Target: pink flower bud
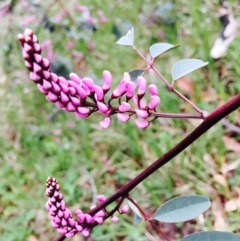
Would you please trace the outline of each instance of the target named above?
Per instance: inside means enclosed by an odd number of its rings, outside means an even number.
[[[84,213],[80,213],[77,215],[79,223],[83,223],[85,219],[85,214]]]
[[[31,29],[27,28],[26,28],[24,32],[24,35],[31,36],[32,38],[33,32]]]
[[[58,228],[57,231],[62,234],[66,234],[67,233],[67,229],[65,228]]]
[[[50,65],[49,60],[45,58],[43,58],[42,61],[42,63],[46,70],[47,69],[51,66]]]
[[[50,90],[52,88],[52,84],[48,81],[44,79],[43,80],[43,88],[46,90]]]
[[[59,210],[57,216],[58,214],[58,217],[62,218],[64,214],[63,213],[61,210]]]
[[[101,225],[101,223],[102,225],[104,221],[102,217],[94,217],[94,221],[95,221],[99,224]]]
[[[145,110],[143,110],[135,109],[137,116],[141,118],[146,119],[149,115],[149,113]]]
[[[159,95],[158,94],[158,89],[156,85],[152,84],[151,83],[148,87],[150,95],[151,96]]]
[[[130,116],[126,114],[118,113],[117,116],[120,122],[124,122],[123,123],[128,121],[130,118]]]
[[[42,56],[38,54],[34,54],[35,61],[38,63],[41,63],[42,59]]]
[[[82,231],[82,233],[84,237],[88,237],[90,233],[89,230],[85,229]]]
[[[54,222],[58,224],[62,223],[61,222],[61,219],[57,216],[54,218]]]
[[[78,232],[81,232],[83,230],[82,226],[78,225],[75,225],[76,228]]]
[[[94,92],[95,88],[94,87],[94,81],[90,78],[84,77],[82,80],[83,83],[87,86],[90,91],[90,92]]]
[[[105,216],[105,212],[102,210],[100,210],[97,214],[96,212],[96,216],[99,217],[104,217]]]
[[[117,98],[125,94],[126,91],[127,81],[123,79],[118,86],[113,92],[112,94],[112,98]]]
[[[92,205],[90,208],[90,210],[94,209],[96,206],[97,205]]]
[[[130,104],[126,102],[122,102],[120,106],[119,107],[119,111],[122,112],[126,112],[130,110],[131,108]]]
[[[53,82],[51,83],[52,85],[52,89],[54,92],[55,93],[60,93],[61,89],[59,85]]]
[[[75,109],[77,109],[75,105],[72,104],[72,102],[68,102],[67,106],[66,107],[69,112],[73,112],[77,110]]]
[[[61,91],[60,98],[62,102],[62,103],[66,103],[66,105],[69,101],[69,97],[65,94],[62,92]]]
[[[98,194],[97,199],[100,203],[104,202],[107,198],[103,195],[99,195]]]
[[[82,214],[83,213],[81,209],[77,209],[76,212],[77,216],[79,214]]]
[[[34,50],[38,53],[41,53],[41,47],[38,43],[34,43],[33,46]]]
[[[148,104],[149,109],[154,109],[160,104],[160,100],[159,96],[155,95],[156,96],[152,96],[150,99],[149,106]]]
[[[100,86],[94,85],[95,95],[95,99],[98,101],[102,101],[104,97],[104,93],[102,88]]]
[[[64,235],[67,237],[72,237],[76,234],[75,233],[74,231],[71,231],[67,233]]]
[[[83,115],[88,115],[90,111],[91,110],[86,107],[78,107],[78,112]]]
[[[146,81],[144,77],[142,76],[138,76],[137,80],[138,84],[138,94],[139,98],[142,98],[144,96],[146,89]]]
[[[29,53],[33,51],[32,47],[28,44],[26,43],[24,43],[24,45],[23,50],[27,53]]]
[[[136,126],[141,129],[143,129],[147,128],[150,124],[151,123],[145,120],[140,119],[136,119],[135,122]]]
[[[59,80],[57,75],[55,73],[51,73],[50,76],[51,76],[51,80],[56,83],[58,83]]]
[[[43,75],[46,80],[48,80],[50,77],[50,72],[48,71],[43,71]]]
[[[111,122],[111,118],[109,117],[104,118],[100,123],[99,123],[102,128],[104,129],[108,128]]]
[[[76,94],[76,89],[72,87],[69,87],[68,90],[69,94],[73,96]]]
[[[126,89],[127,89],[126,95],[128,99],[131,99],[134,95],[135,90],[136,88],[136,84],[134,82],[130,81],[127,83]]]
[[[85,214],[85,219],[87,224],[88,222],[88,224],[92,222],[93,219],[91,215],[87,214]]]
[[[121,209],[120,211],[123,213],[127,213],[129,209],[130,208],[126,205],[124,205]]]
[[[67,221],[64,219],[62,219],[61,224],[63,227],[67,226]]]
[[[82,82],[78,75],[74,73],[70,73],[70,75],[69,76],[72,81],[79,85],[82,83]]]
[[[110,88],[112,81],[112,76],[110,72],[106,70],[104,71],[103,72],[103,87],[102,87],[104,91],[105,92],[110,89]]]
[[[39,82],[41,80],[41,76],[34,72],[30,72],[30,79],[35,82]]]
[[[111,218],[111,219],[113,223],[117,223],[119,221],[118,217],[115,216]]]
[[[47,97],[47,99],[51,102],[56,102],[58,100],[58,96],[56,95],[50,91],[49,90]]]
[[[55,228],[59,228],[60,225],[56,223],[56,222],[52,220],[51,223],[52,227]]]
[[[100,113],[104,113],[103,114],[107,112],[108,110],[108,106],[105,104],[101,102],[97,101],[97,105]]]

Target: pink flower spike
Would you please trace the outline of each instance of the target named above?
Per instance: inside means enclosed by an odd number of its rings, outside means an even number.
[[[88,237],[90,233],[89,230],[85,229],[82,231],[82,233],[84,237]]]
[[[95,221],[99,224],[101,225],[101,223],[102,225],[104,221],[102,217],[95,217],[94,220]]]
[[[110,72],[106,70],[104,71],[103,72],[103,87],[102,87],[104,91],[105,92],[109,90],[111,86],[112,80],[112,76]]]
[[[123,213],[127,213],[129,211],[129,207],[126,205],[124,205],[121,209],[120,211]]]
[[[120,106],[119,107],[119,111],[122,112],[126,112],[130,110],[131,108],[130,104],[126,102],[122,102]]]
[[[82,82],[78,75],[74,73],[70,73],[70,75],[69,76],[71,80],[78,84],[82,84],[80,83]]]
[[[95,90],[94,85],[94,81],[90,78],[86,77],[85,76],[82,80],[83,83],[87,86],[91,93],[92,92]]]
[[[155,109],[160,103],[161,102],[159,96],[155,95],[156,96],[152,96],[150,99],[149,106],[148,104],[149,109]]]
[[[137,80],[138,84],[138,95],[141,99],[144,95],[146,90],[146,81],[144,77],[142,76],[138,76]]]
[[[119,113],[118,112],[117,116],[120,122],[124,122],[123,123],[128,121],[130,118],[130,116],[125,114]]]
[[[97,105],[100,112],[104,114],[105,113],[108,111],[108,106],[105,104],[101,102],[97,101]]]
[[[130,81],[127,83],[127,85],[126,89],[127,89],[126,95],[128,100],[132,98],[134,95],[135,90],[136,88],[136,84],[134,82]]]
[[[111,219],[113,223],[117,223],[119,221],[118,217],[115,216],[111,218]]]
[[[151,96],[159,95],[158,94],[158,89],[156,85],[152,84],[151,83],[148,87],[150,95]]]
[[[95,99],[98,101],[102,101],[104,97],[104,93],[102,88],[100,86],[94,85],[95,95]]]
[[[149,116],[149,113],[145,110],[143,110],[135,109],[135,111],[138,117],[145,119]]]
[[[140,119],[136,119],[135,122],[136,126],[141,129],[143,129],[147,128],[150,124],[151,123],[145,120]]]
[[[102,128],[104,129],[108,128],[111,122],[111,118],[109,117],[104,118],[100,123],[99,123]]]
[[[107,198],[103,195],[99,195],[98,194],[97,199],[100,203],[104,202]]]

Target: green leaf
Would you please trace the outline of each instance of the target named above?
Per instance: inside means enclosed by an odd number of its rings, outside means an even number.
[[[181,45],[177,45],[175,46],[171,44],[167,43],[156,43],[151,46],[149,50],[152,57],[153,58],[155,58],[160,55],[172,49],[179,47]]]
[[[175,81],[180,78],[198,69],[207,65],[209,63],[207,62],[203,62],[202,60],[196,59],[184,59],[175,63],[172,68],[172,77],[173,81]]]
[[[163,222],[170,223],[183,222],[194,218],[206,211],[211,205],[211,202],[210,202],[208,197],[197,195],[185,195],[187,196],[182,196],[174,198],[165,203],[158,209],[154,215],[154,219]]]
[[[233,233],[227,232],[211,231],[207,231],[205,232],[201,232],[192,234],[182,239],[182,241],[240,241],[240,235],[238,235]]]
[[[140,69],[137,69],[130,71],[129,74],[131,78],[132,81],[135,82],[138,76],[143,76],[143,75],[145,71],[145,70]]]
[[[134,44],[134,29],[132,26],[132,29],[128,31],[128,33],[124,36],[119,39],[116,43],[120,45],[133,46]]]
[[[143,219],[141,214],[137,207],[130,201],[128,199],[128,203],[130,207],[134,213],[134,222],[133,220],[134,225],[135,225],[139,224],[142,220]]]

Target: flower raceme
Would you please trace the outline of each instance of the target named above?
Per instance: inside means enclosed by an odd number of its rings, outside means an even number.
[[[152,120],[149,118],[155,116],[156,112],[155,111],[160,103],[160,99],[158,95],[158,90],[156,86],[151,83],[148,87],[144,77],[140,75],[137,79],[137,84],[134,83],[128,73],[124,73],[123,78],[118,85],[112,92],[108,98],[106,95],[111,88],[112,80],[112,75],[108,70],[103,71],[103,85],[101,86],[96,85],[92,79],[87,77],[81,78],[76,73],[71,73],[68,80],[51,72],[49,60],[41,56],[41,47],[35,34],[30,29],[26,29],[24,33],[18,35],[18,39],[22,47],[22,53],[25,63],[25,65],[30,72],[30,79],[37,84],[38,89],[45,95],[47,100],[53,103],[58,107],[68,112],[74,112],[77,117],[82,118],[86,118],[95,112],[98,112],[106,117],[100,122],[100,126],[104,129],[110,125],[112,118],[112,116],[116,114],[120,122],[125,122],[129,121],[130,117],[134,115],[136,116],[135,123],[137,127],[143,129],[149,126]],[[143,98],[145,95],[148,88],[150,99],[148,104],[145,103]],[[114,100],[118,100],[118,105],[113,105],[110,103]],[[133,103],[135,107],[130,107]],[[121,100],[125,97],[125,101]]]
[[[81,209],[76,210],[77,220],[74,220],[71,211],[67,208],[63,199],[63,195],[59,192],[60,188],[58,182],[55,178],[49,177],[46,181],[46,188],[47,186],[46,194],[49,198],[46,204],[46,208],[51,218],[51,223],[52,227],[56,229],[59,233],[63,234],[67,237],[71,237],[78,233],[82,233],[84,237],[89,236],[92,226],[96,224],[102,225],[105,219],[110,216],[105,211],[101,210],[93,216],[83,212]],[[119,211],[120,215],[125,213],[128,212],[128,206],[124,205]],[[104,202],[107,198],[103,195],[98,195],[97,198],[99,203]],[[118,221],[118,217],[112,215],[111,220],[114,224]],[[94,206],[90,208],[96,208]]]

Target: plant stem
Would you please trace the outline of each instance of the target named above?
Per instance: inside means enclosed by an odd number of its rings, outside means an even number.
[[[208,130],[226,116],[240,107],[240,94],[239,94],[214,111],[207,117],[206,117],[205,121],[201,124],[191,133],[178,144],[165,154],[157,160],[144,170],[137,176],[129,182],[118,191],[110,197],[107,200],[88,212],[92,216],[109,205],[110,204],[120,198],[128,195],[130,191],[132,191],[135,187],[149,176],[176,156],[180,153],[201,136]],[[55,239],[55,241],[62,241],[66,238],[62,234],[59,238]]]

